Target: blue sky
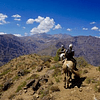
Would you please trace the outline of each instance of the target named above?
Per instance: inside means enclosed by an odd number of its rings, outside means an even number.
[[[89,35],[94,36],[100,37],[100,0],[0,0],[0,34],[13,34],[17,36],[31,36],[31,35],[39,33],[56,34],[60,33],[65,34],[65,33],[74,36],[82,35],[89,36]]]

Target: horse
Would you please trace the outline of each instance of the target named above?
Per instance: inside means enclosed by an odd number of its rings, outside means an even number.
[[[76,77],[80,77],[79,73],[78,72],[74,70],[74,63],[73,62],[66,59],[65,59],[63,64],[62,67],[63,72],[65,76],[64,77],[64,88],[66,88],[66,73],[67,75],[67,88],[71,87],[69,85],[71,79],[72,81],[72,73],[75,74]]]
[[[65,53],[61,53],[59,56],[59,58],[61,61],[65,59]]]

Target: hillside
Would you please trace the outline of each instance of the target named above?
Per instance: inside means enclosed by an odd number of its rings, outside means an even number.
[[[59,49],[63,43],[66,49],[68,49],[68,45],[71,43],[73,44],[73,48],[75,51],[75,57],[83,56],[88,62],[89,63],[95,66],[99,66],[100,64],[100,38],[98,38],[90,36],[77,36],[73,37],[69,35],[65,34],[56,34],[52,35],[43,33],[44,34],[36,34],[32,36],[21,37],[17,37],[13,35],[9,34],[4,35],[0,35],[0,66],[4,65],[12,59],[20,56],[23,55],[35,53],[37,54],[44,55],[55,56],[56,54],[57,49]]]
[[[56,62],[53,57],[47,56],[40,56],[36,54],[29,54],[31,55],[26,55],[13,59],[8,63],[1,67],[0,68],[0,100],[97,100],[95,99],[100,100],[100,67],[96,67],[89,64],[81,57],[78,57],[77,60],[78,64],[77,65],[78,71],[80,74],[80,78],[78,79],[74,78],[74,74],[73,76],[71,88],[69,89],[62,87],[64,86],[64,82],[63,81],[64,75],[61,71],[62,62],[60,61]]]

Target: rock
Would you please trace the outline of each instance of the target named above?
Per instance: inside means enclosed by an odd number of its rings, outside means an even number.
[[[10,79],[6,81],[3,86],[3,91],[7,90],[12,84],[13,84],[11,79]]]
[[[37,68],[37,72],[39,72],[44,68],[42,66],[38,66]]]
[[[27,89],[28,88],[33,85],[33,84],[35,81],[35,79],[32,79],[28,81],[26,85]]]
[[[44,85],[47,81],[48,83],[48,79],[42,79],[39,81],[40,85]]]
[[[40,85],[39,81],[41,80],[38,79],[37,78],[32,86],[32,88],[35,92],[36,91],[39,89]]]
[[[28,92],[26,91],[28,90],[24,90],[24,93]]]
[[[44,96],[41,100],[56,100],[48,94],[49,95]]]
[[[83,91],[82,87],[78,90],[81,92]]]
[[[17,72],[18,76],[24,76],[24,70],[20,70],[19,72],[18,70],[18,74]]]
[[[60,90],[58,86],[57,86],[51,86],[50,90],[53,92],[61,91]]]

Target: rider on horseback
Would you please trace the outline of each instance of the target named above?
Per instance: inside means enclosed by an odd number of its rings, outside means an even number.
[[[61,52],[59,53],[65,53],[66,52],[66,48],[65,50],[64,45],[61,45]]]
[[[67,59],[67,60],[71,60],[74,64],[74,70],[78,70],[76,67],[76,60],[73,58],[74,54],[74,50],[72,49],[73,45],[71,44],[70,43],[69,48],[70,49],[66,50],[66,55],[65,55]]]

